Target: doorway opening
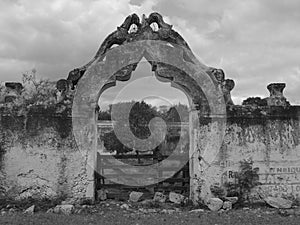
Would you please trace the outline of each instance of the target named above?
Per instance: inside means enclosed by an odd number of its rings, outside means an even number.
[[[174,169],[178,163],[177,160],[182,160],[182,155],[178,155],[178,159],[174,158],[170,161],[168,166],[160,170],[155,171],[154,177],[168,177],[167,179],[150,185],[128,185],[124,184],[124,177],[134,175],[135,178],[142,177],[148,174],[140,174],[132,168],[129,172],[125,165],[140,167],[158,164],[165,159],[169,157],[179,143],[182,152],[188,155],[190,146],[189,133],[189,122],[190,102],[186,94],[176,88],[170,86],[170,82],[163,82],[156,77],[154,72],[151,70],[151,66],[146,60],[142,60],[132,74],[130,79],[123,81],[117,81],[115,86],[106,90],[101,94],[99,99],[98,126],[98,141],[96,171],[95,177],[96,183],[96,193],[101,193],[105,190],[107,197],[112,199],[127,200],[131,191],[138,191],[144,193],[143,197],[153,197],[155,192],[161,192],[166,194],[171,191],[179,193],[189,197],[190,181],[189,163],[187,163],[179,170],[174,173]],[[163,136],[162,142],[148,151],[142,150],[134,143],[123,143],[125,140],[119,140],[113,129],[123,130],[124,126],[122,123],[116,124],[112,117],[112,110],[117,111],[117,117],[124,121],[129,119],[130,130],[138,139],[147,139],[151,134],[151,130],[148,125],[152,119],[158,117],[162,118],[165,124],[158,123],[154,128],[156,134]],[[129,137],[126,139],[128,129],[124,129],[122,135],[126,141],[130,142]],[[111,156],[122,163],[117,165],[110,161]],[[123,113],[127,107],[131,107],[129,115],[124,115]],[[161,129],[166,124],[166,130]],[[179,138],[184,138],[180,142]]]

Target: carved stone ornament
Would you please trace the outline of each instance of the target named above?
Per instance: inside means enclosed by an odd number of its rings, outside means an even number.
[[[234,104],[231,97],[231,92],[235,86],[235,82],[231,79],[225,79],[225,74],[223,70],[222,69],[218,69],[211,67],[210,66],[206,72],[211,75],[215,77],[218,83],[219,88],[221,89],[224,95],[224,98],[226,105],[234,105]]]
[[[268,106],[283,106],[285,107],[290,105],[290,104],[284,96],[283,93],[284,88],[285,90],[286,84],[284,83],[272,83],[268,85],[267,88],[268,89],[270,93],[270,97],[266,98]]]
[[[94,58],[85,65],[81,67],[73,69],[69,74],[67,80],[71,81],[72,88],[77,85],[78,81],[82,76],[87,69],[93,62],[102,60],[105,53],[114,45],[121,45],[125,43],[137,41],[142,40],[157,40],[168,41],[169,43],[173,43],[177,45],[184,46],[189,49],[190,49],[188,45],[185,41],[177,32],[172,29],[172,26],[164,22],[163,17],[158,13],[150,13],[148,19],[144,14],[141,23],[139,17],[135,14],[129,15],[121,25],[113,32],[107,36],[99,48]],[[159,28],[157,32],[153,31],[150,25],[153,23],[157,23],[158,27]],[[134,32],[129,32],[132,25],[135,25],[138,29]],[[133,70],[137,67],[134,65],[129,69]],[[153,68],[157,65],[153,64]],[[126,76],[126,74],[123,75]]]
[[[179,46],[190,50],[190,47],[180,34],[173,30],[171,25],[167,24],[159,13],[154,12],[150,14],[148,18],[143,14],[142,20],[135,14],[129,15],[121,25],[113,32],[107,36],[99,48],[93,59],[83,66],[72,70],[65,81],[60,80],[58,86],[62,86],[66,85],[73,90],[76,87],[78,82],[82,77],[88,68],[94,63],[106,60],[105,55],[115,45],[121,46],[122,45],[139,41],[149,40],[154,40],[167,42],[171,46]],[[180,89],[186,93],[190,93],[193,101],[196,106],[204,112],[208,112],[208,102],[202,90],[198,88],[194,81],[189,76],[185,76],[183,71],[178,70],[176,67],[153,61],[145,55],[145,57],[151,65],[156,77],[161,81],[169,81],[180,80]],[[201,69],[205,70],[210,75],[217,87],[220,82],[219,88],[223,93],[226,104],[233,104],[230,93],[234,86],[234,82],[231,80],[224,80],[225,75],[223,71],[201,65]],[[126,81],[130,79],[132,73],[136,68],[138,63],[134,63],[126,66],[115,73],[111,80]],[[183,53],[184,60],[188,62],[193,63],[187,54]],[[157,23],[158,30],[152,29],[151,25]],[[62,92],[58,93],[60,97],[65,95],[63,90]],[[217,76],[221,74],[221,78]]]

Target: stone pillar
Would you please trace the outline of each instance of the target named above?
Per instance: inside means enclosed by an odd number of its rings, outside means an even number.
[[[198,169],[197,164],[198,166],[197,138],[198,134],[197,129],[199,125],[198,111],[196,109],[192,108],[189,113],[189,142],[190,140],[189,147],[190,145],[189,154],[189,163],[190,183],[190,199],[196,204],[199,198],[199,194],[197,191],[198,185],[197,175]]]
[[[283,94],[283,91],[286,86],[286,84],[284,83],[272,83],[268,85],[267,88],[268,89],[270,93],[270,97],[266,98],[268,106],[281,106],[285,107],[290,105],[290,104],[286,99]]]

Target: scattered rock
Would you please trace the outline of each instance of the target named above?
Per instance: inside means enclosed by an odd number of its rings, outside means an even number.
[[[223,205],[223,201],[221,199],[217,198],[210,198],[208,202],[207,203],[208,208],[212,211],[217,211],[221,209]]]
[[[294,210],[294,214],[298,216],[300,216],[300,208],[295,208]]]
[[[282,209],[288,209],[292,207],[292,201],[279,197],[268,197],[264,198],[264,201],[269,205],[275,208]]]
[[[295,215],[295,210],[293,209],[289,209],[285,210],[280,210],[279,213],[280,215],[285,216]]]
[[[16,211],[16,209],[12,208],[11,208],[7,211],[10,213],[15,213]]]
[[[145,206],[147,206],[153,204],[155,201],[151,199],[146,199],[141,202],[139,203]]]
[[[77,203],[80,205],[93,205],[93,200],[90,198],[82,198],[78,200],[77,199]]]
[[[103,201],[105,201],[107,198],[107,190],[103,189],[101,189],[97,191],[97,194],[98,200]]]
[[[233,204],[232,205],[238,202],[238,197],[225,197],[225,200],[229,201]]]
[[[55,209],[51,208],[47,210],[46,213],[53,213],[55,211],[53,210]]]
[[[164,194],[160,192],[156,192],[154,196],[153,200],[157,202],[164,203],[165,202],[167,197],[166,198],[166,194],[165,196]]]
[[[122,209],[129,210],[129,208],[130,208],[128,204],[124,204],[119,207]]]
[[[61,202],[61,205],[73,205],[77,202],[73,199],[68,199],[66,200]]]
[[[300,214],[300,209],[298,208],[294,208],[296,209],[279,209],[278,213],[280,213],[278,214],[285,217],[290,216],[294,216],[292,215],[299,216]]]
[[[138,202],[142,196],[144,194],[141,192],[136,192],[134,191],[130,193],[129,197],[129,201],[134,202]]]
[[[223,213],[227,210],[221,209],[217,212],[220,214],[221,214]]]
[[[54,207],[52,211],[54,213],[58,213],[56,214],[60,213],[60,209],[57,205],[56,207]]]
[[[155,209],[147,209],[147,212],[150,213],[156,213],[158,211]]]
[[[141,209],[143,208],[140,209],[138,210],[144,213],[155,213],[158,211],[155,209]]]
[[[204,209],[195,209],[188,212],[192,213],[197,213],[204,212]]]
[[[171,214],[177,211],[170,209],[164,209],[160,212],[168,214]]]
[[[54,213],[61,213],[67,215],[72,214],[74,211],[74,206],[72,205],[57,205],[53,210]]]
[[[169,195],[169,200],[174,203],[177,204],[182,204],[180,203],[184,202],[185,198],[183,195],[175,193],[176,192],[170,192]]]
[[[221,207],[225,210],[231,210],[232,208],[232,202],[228,201],[226,201],[223,203],[223,207]]]
[[[83,210],[84,209],[76,209],[74,212],[74,214],[81,214]]]
[[[275,214],[275,211],[265,211],[264,213],[267,215]]]
[[[3,216],[7,214],[7,212],[5,211],[1,211],[1,216]]]
[[[88,205],[82,205],[81,208],[84,209],[92,208],[92,206]],[[109,204],[106,204],[107,207],[109,207]]]
[[[30,206],[32,207],[27,208],[24,212],[24,214],[34,214],[35,210],[35,205]]]

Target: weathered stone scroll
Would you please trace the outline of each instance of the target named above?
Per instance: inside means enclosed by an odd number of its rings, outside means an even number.
[[[81,67],[73,69],[69,74],[66,80],[62,80],[58,81],[57,87],[59,87],[59,99],[62,100],[67,89],[74,89],[85,72],[93,63],[105,60],[105,53],[111,49],[115,45],[121,45],[138,41],[147,40],[155,40],[168,42],[171,45],[183,47],[190,50],[190,47],[180,34],[173,29],[171,25],[166,23],[163,18],[159,13],[155,12],[146,17],[144,14],[142,20],[135,14],[129,15],[119,27],[115,31],[108,35],[100,46],[95,56],[86,64]],[[199,88],[193,87],[194,81],[185,76],[183,72],[171,66],[162,63],[151,61],[149,57],[145,56],[152,67],[152,71],[154,71],[157,78],[166,81],[177,80],[180,84],[180,88],[184,91],[193,94],[192,99],[199,109],[202,109],[203,112],[207,111],[208,105],[206,98]],[[203,69],[210,75],[217,86],[219,86],[224,94],[225,102],[230,105],[234,104],[229,93],[234,87],[234,81],[229,79],[225,80],[223,71],[214,68],[210,68],[203,65]],[[130,79],[132,73],[136,68],[138,64],[133,64],[125,67],[121,70],[114,74],[111,80],[115,80],[126,81]],[[151,24],[156,23],[158,27],[157,31],[152,29]],[[185,61],[192,62],[187,55],[183,55]],[[131,29],[133,25],[137,28],[135,30]],[[223,73],[223,77],[219,77]],[[194,90],[188,90],[192,88]]]

